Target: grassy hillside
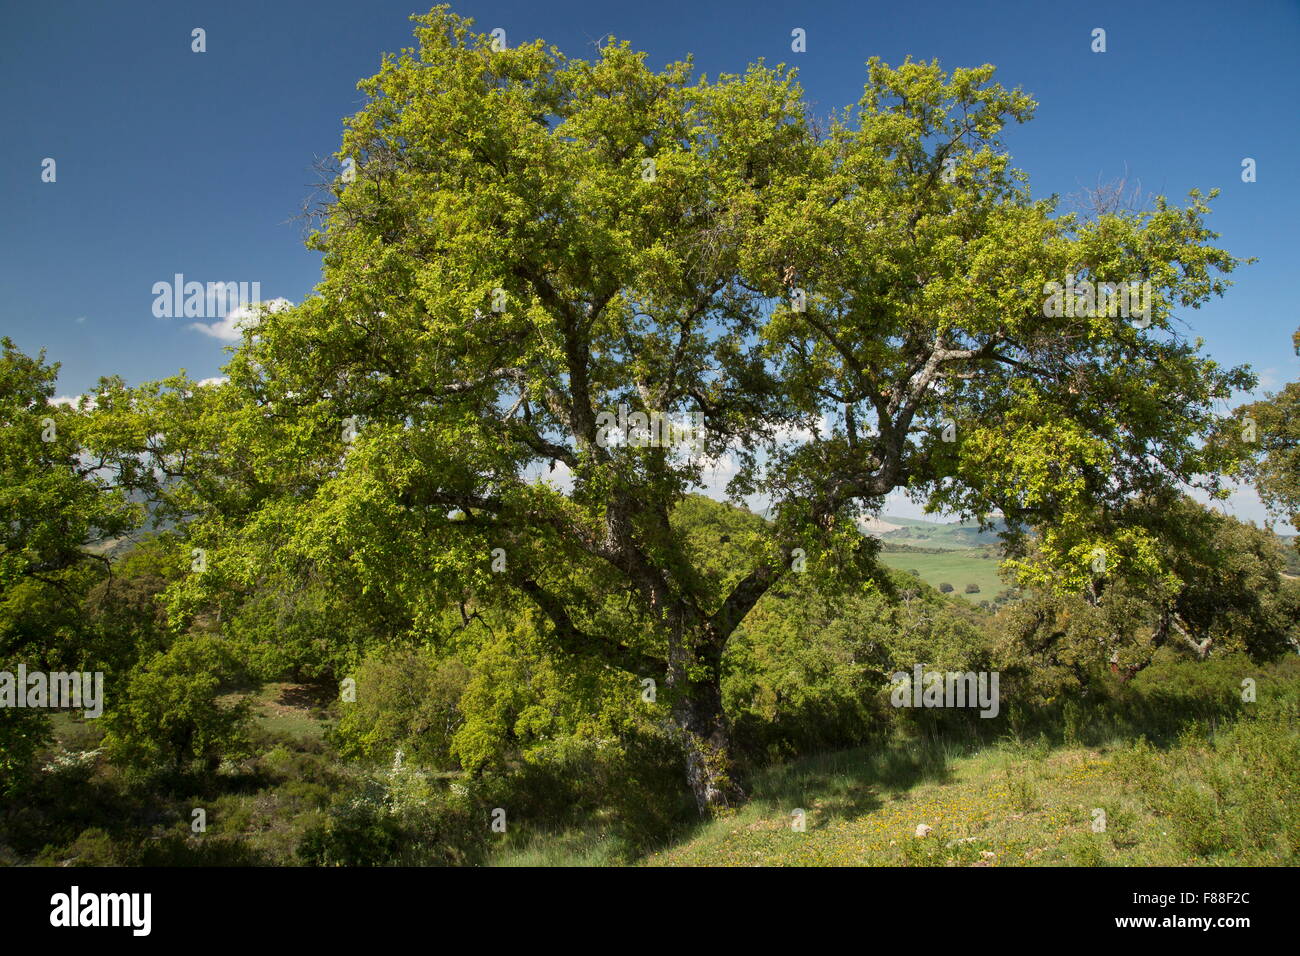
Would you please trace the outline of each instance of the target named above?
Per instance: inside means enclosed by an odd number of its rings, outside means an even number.
[[[1006,736],[996,741],[896,737],[888,742],[768,766],[751,780],[751,801],[736,813],[679,832],[655,853],[629,855],[601,814],[568,829],[538,827],[521,806],[507,834],[487,838],[482,809],[440,824],[424,838],[447,839],[442,826],[471,827],[482,850],[446,850],[437,861],[514,865],[792,866],[1293,865],[1300,859],[1300,738],[1295,731],[1296,662],[1258,675],[1279,699],[1253,705],[1234,720],[1186,721],[1180,735],[1150,729],[1159,746],[1126,732],[1112,740]],[[296,864],[302,848],[327,818],[331,791],[364,770],[336,760],[328,743],[329,707],[315,687],[275,682],[250,693],[265,754],[248,764],[230,767],[195,790],[148,795],[121,790],[118,774],[94,771],[100,726],[59,715],[54,721],[62,755],[42,777],[42,840],[53,830],[62,839],[36,856],[44,865]],[[469,777],[411,771],[412,776],[380,771],[385,800],[422,799],[437,777],[470,782]],[[209,831],[198,837],[189,830],[191,808],[207,808]],[[386,832],[361,828],[356,835],[365,847]],[[792,828],[795,810],[804,810],[805,831]],[[34,821],[12,828],[11,840]],[[371,863],[393,862],[378,854]]]
[[[932,522],[920,519],[882,516],[875,527],[863,531],[882,542],[881,561],[890,567],[915,571],[922,580],[937,589],[944,581],[953,585],[955,593],[975,603],[992,599],[1008,588],[998,575],[1000,544],[996,529],[982,532],[974,522]],[[1288,576],[1300,576],[1300,553],[1293,545],[1294,535],[1276,535]],[[980,593],[965,594],[965,585],[973,582],[979,586]]]
[[[756,782],[756,799],[736,815],[704,826],[692,838],[643,861],[653,866],[1217,866],[1294,864],[1300,845],[1300,809],[1294,804],[1298,779],[1278,775],[1276,794],[1263,779],[1241,790],[1224,787],[1225,780],[1246,777],[1264,752],[1272,753],[1272,772],[1293,764],[1298,754],[1294,737],[1280,749],[1267,730],[1248,723],[1211,738],[1189,732],[1178,746],[1163,754],[1142,743],[1098,748],[1010,742],[962,755],[936,745],[839,752],[771,769]],[[497,862],[593,863],[594,847],[554,845],[551,853],[503,854]],[[793,829],[795,809],[804,810],[805,832]]]
[[[942,523],[916,519],[885,516],[882,521],[897,528],[872,533],[886,543],[952,550],[961,550],[984,546],[997,546],[1001,543],[996,530],[981,531],[975,522],[952,522]]]
[[[937,589],[945,581],[953,586],[955,594],[977,603],[982,600],[991,600],[1006,587],[998,575],[999,561],[981,549],[929,553],[913,551],[884,551],[878,556],[881,562],[891,567],[906,570],[914,570],[923,581]],[[979,593],[967,594],[964,589],[968,583],[976,583],[980,589]]]
[[[885,517],[863,525],[864,533],[879,539],[882,545],[881,561],[890,567],[914,571],[926,583],[936,588],[945,583],[952,584],[955,593],[974,603],[993,599],[1007,588],[998,575],[1000,542],[995,531],[981,531],[977,524],[957,522],[941,523],[909,518]],[[979,593],[966,594],[965,587],[973,583],[979,587]]]

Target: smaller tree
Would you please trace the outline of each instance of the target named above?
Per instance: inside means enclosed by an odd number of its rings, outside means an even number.
[[[107,560],[91,552],[91,546],[124,533],[134,526],[139,512],[96,474],[102,461],[84,454],[79,441],[86,421],[78,411],[53,399],[59,365],[45,363],[44,354],[28,357],[8,337],[0,339],[0,538],[0,670],[13,671],[20,661],[31,667],[83,666],[94,654],[81,599],[106,574]],[[40,710],[0,709],[0,793],[27,780],[40,750],[49,737],[48,720]]]
[[[142,659],[167,648],[172,638],[162,598],[166,588],[189,570],[185,555],[169,535],[161,535],[145,539],[113,563],[112,573],[103,575],[87,592],[79,607],[88,638],[80,649],[83,667],[112,674],[126,674]]]
[[[356,673],[356,701],[346,705],[337,729],[341,755],[391,761],[400,748],[411,762],[441,769],[456,769],[459,763],[450,754],[453,738],[464,721],[459,702],[471,675],[466,665],[453,656],[440,660],[430,647],[417,649],[377,650],[368,656]]]
[[[222,640],[209,635],[191,634],[180,637],[168,650],[155,654],[132,672],[127,683],[125,699],[108,714],[108,732],[104,741],[111,759],[136,770],[148,771],[164,767],[180,773],[197,761],[208,771],[215,770],[223,757],[241,757],[248,752],[247,730],[250,718],[247,700],[224,706],[217,698],[223,687],[239,675],[239,665]]]
[[[1300,527],[1300,382],[1293,382],[1286,385],[1281,392],[1268,395],[1262,400],[1237,409],[1240,431],[1233,439],[1250,446],[1257,456],[1245,466],[1248,475],[1253,478],[1261,498],[1273,513],[1286,517],[1293,526]],[[1300,355],[1300,329],[1292,336],[1296,353]],[[1300,550],[1300,535],[1292,543]]]
[[[1087,683],[1090,675],[1108,667],[1133,673],[1147,666],[1162,646],[1197,659],[1243,651],[1259,662],[1269,660],[1297,645],[1297,604],[1300,588],[1281,576],[1282,561],[1275,537],[1268,532],[1206,508],[1186,496],[1138,500],[1122,517],[1153,536],[1157,545],[1147,554],[1148,563],[1097,560],[1092,566],[1092,582],[1071,594],[1063,589],[1036,588],[1004,614],[1000,629],[1011,643],[1003,650],[1006,660],[1022,661],[1039,683]]]
[[[34,358],[24,355],[8,337],[0,340],[0,421],[4,436],[0,452],[0,597],[25,580],[55,589],[65,588],[67,577],[86,564],[97,562],[89,547],[125,533],[137,524],[140,512],[98,475],[108,460],[90,458],[80,443],[87,421],[78,411],[53,399],[59,364],[46,364],[43,353]]]

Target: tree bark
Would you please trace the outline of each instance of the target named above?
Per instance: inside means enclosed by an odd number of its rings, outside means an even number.
[[[722,810],[740,805],[747,798],[733,757],[730,726],[723,709],[719,671],[712,665],[706,677],[690,680],[680,666],[669,665],[668,684],[673,695],[672,710],[673,723],[680,734],[685,755],[687,779],[701,817],[713,816]]]

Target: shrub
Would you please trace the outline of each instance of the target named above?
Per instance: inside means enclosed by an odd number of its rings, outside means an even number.
[[[50,727],[48,715],[40,710],[23,710],[5,707],[0,709],[0,796],[21,788],[30,778],[35,766],[37,754],[48,743],[50,736]]]
[[[69,845],[59,848],[48,846],[40,853],[34,862],[38,866],[100,867],[123,865],[125,861],[121,856],[108,833],[101,828],[93,827],[85,830]]]
[[[180,772],[196,762],[209,771],[215,770],[223,758],[246,756],[248,749],[249,706],[245,700],[225,706],[217,700],[221,689],[240,675],[240,666],[221,639],[208,635],[183,635],[167,651],[154,654],[129,674],[124,700],[108,712],[105,743],[110,759],[139,772],[165,768]]]
[[[345,705],[334,735],[341,755],[389,762],[399,748],[410,762],[439,769],[453,769],[459,765],[450,754],[451,741],[464,721],[459,705],[471,672],[455,657],[439,661],[429,649],[387,649],[370,654],[356,671],[356,701]]]
[[[1276,673],[1270,675],[1271,694],[1249,707],[1238,721],[1210,735],[1202,723],[1197,730],[1185,732],[1176,747],[1163,754],[1142,742],[1124,755],[1120,764],[1127,777],[1134,781],[1151,811],[1168,819],[1170,832],[1181,849],[1198,857],[1229,856],[1234,863],[1292,863],[1300,853],[1300,745],[1294,700],[1295,684],[1282,684]]]
[[[489,810],[470,801],[467,790],[457,784],[447,788],[418,769],[404,766],[363,775],[354,785],[341,791],[323,819],[306,829],[296,854],[303,863],[316,866],[447,865],[475,864],[482,861],[491,835]]]

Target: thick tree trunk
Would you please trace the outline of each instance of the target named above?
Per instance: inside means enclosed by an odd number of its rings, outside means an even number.
[[[737,806],[744,801],[745,795],[731,751],[730,729],[724,713],[718,676],[715,670],[708,679],[686,683],[670,681],[677,684],[672,708],[673,720],[682,737],[688,782],[702,816],[710,816],[725,808]]]

